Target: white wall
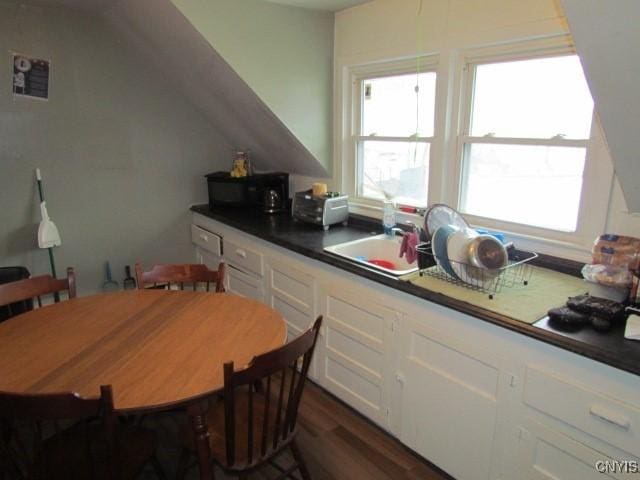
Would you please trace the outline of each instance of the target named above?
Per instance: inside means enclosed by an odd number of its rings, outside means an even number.
[[[59,273],[67,266],[76,266],[80,293],[98,291],[103,278],[103,261],[111,260],[115,278],[122,280],[123,266],[139,260],[145,263],[192,261],[193,251],[189,236],[189,204],[207,202],[206,185],[202,175],[227,166],[231,148],[202,115],[152,66],[99,18],[58,7],[46,8],[0,3],[0,193],[0,266],[25,265],[35,274],[49,273],[47,251],[37,249],[35,234],[40,217],[33,169],[40,167],[44,176],[49,213],[60,229],[64,245],[55,250]],[[9,50],[51,60],[50,98],[47,102],[11,97],[12,62]]]
[[[261,0],[171,0],[175,5],[270,109],[311,153],[329,175],[332,168],[332,119],[331,107],[332,85],[332,59],[334,28],[334,18],[331,12],[275,4]],[[314,175],[315,170],[301,165],[297,172]]]
[[[345,120],[342,104],[348,85],[342,84],[344,68],[354,65],[433,54],[439,54],[439,89],[447,88],[452,80],[448,66],[461,50],[518,41],[563,35],[570,31],[557,0],[376,0],[369,3],[336,13],[334,119],[335,128],[334,145],[335,157],[334,180],[339,184],[346,176],[345,164],[346,152],[341,147],[345,138]],[[451,195],[453,179],[450,172],[454,158],[453,152],[446,150],[447,142],[437,140],[432,147],[433,177],[445,180],[429,184],[435,199],[449,203],[455,202]],[[606,190],[602,195],[604,199],[600,207],[606,212],[606,225],[601,225],[604,230],[640,236],[640,218],[628,215],[622,197],[616,185],[608,206]],[[536,250],[582,260],[588,260],[586,245],[578,248],[541,243],[535,245]],[[599,137],[597,129],[593,151],[599,166],[605,172],[612,171],[611,160],[606,145]],[[440,128],[450,122],[450,97],[443,95],[436,114]],[[436,136],[445,139],[453,132],[436,130]]]

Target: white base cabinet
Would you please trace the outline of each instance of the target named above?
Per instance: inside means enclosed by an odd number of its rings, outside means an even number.
[[[279,312],[286,319],[288,339],[294,338],[307,329],[317,318],[315,282],[312,276],[297,268],[292,262],[277,256],[269,256],[267,262],[267,304]],[[319,375],[319,359],[318,348],[309,369],[309,376],[316,381]],[[318,342],[321,345],[324,329],[321,330]]]
[[[398,318],[397,312],[381,304],[369,294],[337,282],[333,284],[323,284],[320,292],[321,312],[324,318],[324,334],[322,346],[324,355],[319,378],[321,385],[351,406],[384,428],[390,430],[396,430],[391,413],[391,395],[394,371],[395,353],[394,349]]]
[[[310,374],[320,385],[401,440],[402,442],[459,480],[538,479],[579,480],[595,478],[631,478],[611,470],[625,460],[632,469],[640,454],[640,378],[441,306],[364,279],[278,247],[203,216],[194,213],[194,224],[223,238],[224,257],[228,262],[228,291],[264,301],[284,316],[290,336],[296,336],[322,314],[324,321]],[[599,473],[598,462],[609,462],[609,473]]]
[[[518,473],[518,478],[524,480],[601,480],[605,478],[623,479],[630,476],[616,471],[616,464],[612,458],[562,433],[558,430],[530,419],[526,419],[519,428],[518,451],[517,455]]]
[[[405,319],[402,324],[402,344],[399,350],[400,360],[400,370],[403,380],[401,437],[404,443],[433,462],[456,478],[480,479],[497,478],[490,474],[497,435],[496,428],[499,402],[503,389],[501,382],[502,361],[472,343],[472,338],[463,340],[428,329],[424,320]]]
[[[226,273],[225,288],[228,292],[263,302],[265,298],[262,279],[238,269],[234,264],[227,263]]]

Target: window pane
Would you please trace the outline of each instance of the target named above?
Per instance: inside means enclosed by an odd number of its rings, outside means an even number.
[[[377,199],[384,199],[383,190],[392,196],[397,203],[421,206],[427,206],[427,193],[430,143],[364,141],[359,144],[361,161],[360,182],[362,196]]]
[[[367,79],[362,81],[362,135],[393,136],[407,137],[416,134],[427,137],[433,136],[434,122],[435,88],[436,75],[433,71],[418,74],[414,73],[380,78]],[[420,88],[416,94],[416,85]]]
[[[462,209],[465,213],[523,224],[570,232],[576,230],[585,158],[585,148],[484,144],[472,144],[466,146],[465,176],[463,188]]]
[[[492,132],[499,137],[548,138],[561,134],[573,139],[589,139],[592,116],[593,103],[578,56],[557,57],[477,65],[475,75],[471,136],[483,136]]]

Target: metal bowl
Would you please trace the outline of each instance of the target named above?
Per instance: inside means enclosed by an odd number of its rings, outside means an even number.
[[[471,240],[468,247],[468,257],[470,265],[475,268],[468,269],[468,273],[475,277],[482,277],[478,280],[491,280],[500,274],[502,269],[508,264],[508,254],[503,244],[493,236],[482,234]]]

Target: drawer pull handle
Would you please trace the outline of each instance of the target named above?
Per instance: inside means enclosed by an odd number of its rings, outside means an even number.
[[[245,251],[241,249],[236,249],[235,253],[242,258],[246,258],[247,256],[246,251]]]
[[[206,242],[208,242],[209,238],[208,236],[204,234],[200,234],[199,237],[202,240]]]
[[[599,418],[607,422],[615,425],[628,431],[632,422],[625,416],[609,410],[604,407],[597,405],[592,405],[590,408],[590,414]]]

